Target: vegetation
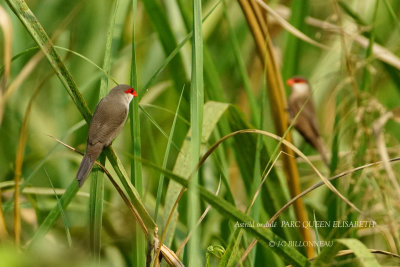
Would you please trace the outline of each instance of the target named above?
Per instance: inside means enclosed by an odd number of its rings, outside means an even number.
[[[182,0],[44,1],[4,0],[0,5],[0,266],[147,266],[165,265],[180,266],[272,266],[395,266],[400,264],[400,196],[398,156],[400,129],[399,101],[400,97],[399,18],[400,2],[395,0],[343,1]],[[131,84],[139,94],[131,103],[129,117],[123,131],[103,153],[84,186],[79,189],[75,176],[84,151],[91,114],[100,100],[115,84]],[[295,75],[304,76],[310,81],[322,136],[331,157],[330,167],[326,167],[315,150],[293,129],[287,108],[287,96],[291,93],[284,81]]]

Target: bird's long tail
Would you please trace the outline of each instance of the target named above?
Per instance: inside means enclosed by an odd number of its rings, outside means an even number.
[[[76,176],[76,178],[79,184],[79,187],[81,187],[92,169],[96,159],[92,159],[92,157],[87,154],[85,154],[82,160]]]

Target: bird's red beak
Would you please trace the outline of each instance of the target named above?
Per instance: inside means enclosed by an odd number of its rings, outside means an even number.
[[[291,78],[287,80],[286,83],[288,86],[293,86],[295,82],[293,78]]]
[[[135,98],[137,95],[136,91],[132,88],[130,88],[124,91],[125,93],[133,95]]]

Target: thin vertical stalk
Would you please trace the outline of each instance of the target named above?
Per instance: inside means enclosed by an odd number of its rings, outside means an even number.
[[[190,98],[190,106],[191,112],[190,116],[191,124],[191,168],[195,169],[198,163],[199,158],[202,132],[204,96],[203,77],[203,51],[202,28],[202,11],[201,0],[194,0],[193,9],[193,39],[192,62],[192,76]],[[189,266],[202,266],[199,251],[199,232],[196,226],[196,222],[199,215],[199,198],[197,186],[198,182],[198,173],[197,170],[190,180],[189,185],[188,222],[188,231],[192,230],[192,237],[189,242]]]
[[[262,180],[262,176],[260,162],[260,154],[262,149],[263,143],[263,138],[261,135],[257,137],[256,153],[254,167],[254,178],[252,182],[251,189],[251,195],[257,194],[258,188]],[[260,112],[259,115],[259,119],[257,127],[261,130],[263,130],[264,114],[265,101],[266,95],[266,90],[262,90],[260,100],[259,108]],[[253,207],[249,206],[250,215],[255,221],[259,221],[260,215],[261,202],[261,198],[256,198]],[[250,261],[254,264],[256,257],[256,250],[252,250],[250,257]],[[263,84],[263,88],[265,88],[266,84],[264,80]]]
[[[140,158],[141,154],[140,136],[139,103],[138,97],[132,99],[130,110],[130,129],[132,141],[132,148],[133,155]],[[132,0],[133,21],[132,30],[132,49],[130,83],[136,90],[138,90],[137,85],[136,61],[135,38],[135,23],[137,4],[137,0]],[[137,189],[139,194],[142,195],[142,180],[141,165],[139,161],[132,160],[131,169],[131,180]]]
[[[139,98],[135,97],[132,101],[130,105],[130,109],[129,113],[130,119],[130,125],[131,143],[132,141],[131,150],[131,154],[137,158],[141,158],[140,116],[139,115]],[[135,28],[137,4],[137,0],[132,0],[133,23],[132,28],[132,49],[130,83],[136,90],[138,90],[137,85],[136,59],[135,40]],[[146,265],[145,238],[144,234],[139,227],[136,228],[135,243],[135,250],[134,257],[136,262],[135,266],[141,267]],[[144,196],[143,195],[142,172],[142,163],[139,161],[137,161],[132,158],[131,163],[131,179],[132,183],[138,191],[140,197]]]
[[[95,262],[99,266],[101,262],[101,257],[100,253],[101,249],[101,242],[102,220],[103,211],[104,193],[104,174],[97,168],[91,175],[91,183],[89,205],[90,223],[90,244],[91,252]],[[110,18],[109,26],[107,34],[106,46],[104,56],[103,65],[103,69],[106,75],[102,75],[99,90],[99,100],[107,94],[108,82],[108,75],[110,71],[112,56],[112,49],[113,33],[115,26],[115,22],[119,1],[120,0],[115,0],[113,7],[113,12]],[[99,158],[100,164],[105,165],[106,158],[103,152]]]

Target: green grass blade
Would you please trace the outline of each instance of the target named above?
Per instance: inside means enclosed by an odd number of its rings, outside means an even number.
[[[152,24],[158,35],[164,50],[167,55],[171,54],[177,46],[177,42],[163,10],[159,3],[155,0],[143,0],[142,2],[146,10]],[[179,90],[187,80],[187,74],[184,68],[183,63],[181,57],[174,57],[170,63],[171,71],[171,75],[175,83],[175,89]],[[188,100],[188,94],[184,97]]]
[[[360,25],[368,25],[368,23],[353,10],[347,3],[343,1],[340,1],[338,2],[341,8],[352,18],[353,18],[356,23]],[[379,2],[378,0],[377,2]]]
[[[224,101],[225,99],[222,85],[221,81],[220,76],[211,55],[206,43],[204,41],[203,45],[204,59],[204,68],[203,66],[204,73],[205,93],[209,100],[220,101]],[[178,3],[182,17],[183,17],[184,23],[188,32],[193,33],[193,25],[192,14],[193,4],[191,1],[177,0]],[[220,3],[222,1],[218,0],[212,7],[203,18],[203,23],[214,11]]]
[[[159,106],[151,104],[143,104],[145,105],[140,105],[141,109],[149,108],[153,108],[153,109],[167,113],[171,115],[175,116],[176,113],[173,111],[169,109]],[[188,126],[190,126],[190,122],[187,120],[182,116],[178,114],[177,117],[178,115],[177,119],[181,120],[180,121]]]
[[[143,113],[149,120],[161,133],[167,140],[169,140],[169,136],[166,133],[162,128],[148,112],[140,105],[139,104],[139,108]],[[179,149],[175,143],[173,141],[172,144],[177,151],[179,151]]]
[[[239,253],[237,253],[239,250],[240,240],[242,240],[242,237],[245,232],[240,228],[236,228],[233,233],[232,233],[224,255],[221,259],[221,260],[218,266],[221,267],[229,266],[233,266],[235,262],[237,262],[240,258],[240,257]]]
[[[204,91],[205,99],[210,100],[223,102],[227,100],[226,99],[222,85],[221,76],[218,71],[216,64],[215,64],[211,53],[207,46],[207,42],[203,42],[203,57],[204,87]],[[178,0],[178,3],[182,17],[183,17],[184,23],[188,32],[193,33],[193,21],[192,17],[193,3],[190,1]],[[221,135],[225,135],[230,132],[229,126],[226,121],[221,121],[215,134],[217,136]],[[215,158],[219,167],[222,168],[228,166],[224,153],[218,152]],[[208,17],[212,15],[217,8],[221,2],[221,0],[219,0],[212,4],[212,5],[205,15],[202,20],[204,28],[204,23]],[[226,184],[226,175],[222,175],[224,184]],[[228,188],[229,194],[231,193],[229,187]]]
[[[190,153],[191,159],[190,163],[191,169],[196,169],[200,155],[200,148],[202,140],[203,109],[204,103],[203,70],[203,51],[202,28],[202,23],[201,19],[202,15],[202,11],[201,0],[195,0],[193,7],[193,19],[192,64],[192,78],[190,96],[190,106],[191,130]],[[196,227],[196,223],[200,213],[199,211],[200,205],[198,193],[196,185],[198,184],[198,172],[195,172],[190,178],[188,193],[188,229],[192,232],[192,236],[188,243],[188,266],[202,266],[199,249],[200,249],[199,242],[199,231]]]
[[[319,246],[320,241],[318,229],[317,222],[315,214],[315,211],[313,211],[313,216],[315,228],[315,234],[317,245],[317,254],[320,254],[320,244]]]
[[[237,64],[238,69],[243,82],[244,87],[249,103],[251,111],[252,121],[255,125],[260,121],[260,117],[256,100],[253,91],[250,81],[249,75],[247,73],[244,61],[243,61],[238,42],[236,34],[233,29],[232,24],[227,12],[227,8],[225,0],[224,1],[224,16],[227,22],[229,33],[230,40],[232,45],[233,51]]]
[[[350,249],[357,258],[357,261],[354,261],[355,263],[358,262],[363,266],[368,267],[377,267],[381,266],[376,259],[365,246],[365,245],[356,239],[338,239],[334,241],[334,246],[327,246],[323,249],[321,254],[313,261],[311,266],[322,266],[329,262],[334,263],[334,258],[337,253],[342,247],[346,247]]]
[[[262,136],[257,136],[257,143],[256,147],[255,156],[253,180],[251,186],[251,196],[255,195],[262,180],[262,175],[263,175],[261,171],[260,160],[263,147],[263,140]],[[261,210],[261,201],[263,200],[259,196],[255,201],[252,207],[249,205],[247,213],[248,215],[250,211],[250,216],[257,221],[259,221]],[[260,111],[258,123],[258,129],[263,129],[264,115],[263,117],[265,104],[266,94],[266,89],[264,84],[264,88],[261,92],[260,102],[259,109]],[[252,264],[255,262],[256,252],[255,248],[251,253],[249,258]]]
[[[93,258],[96,264],[100,265],[101,261],[101,243],[102,221],[103,209],[104,187],[104,174],[98,169],[90,174],[91,185],[90,190],[89,208],[90,246]],[[99,93],[99,100],[106,96],[108,84],[108,74],[111,68],[111,62],[113,57],[112,52],[113,32],[115,27],[115,23],[119,0],[115,0],[113,7],[113,11],[109,23],[103,62],[103,69],[105,73],[101,78]],[[99,158],[99,161],[104,167],[105,163],[105,157],[103,153]]]
[[[141,146],[140,127],[139,104],[139,98],[135,97],[132,101],[130,105],[130,113],[129,111],[130,120],[131,148],[131,152],[135,157],[140,158],[141,156]],[[135,243],[135,247],[136,249],[133,256],[136,261],[135,267],[136,266],[142,267],[146,266],[146,256],[145,247],[146,243],[145,236],[139,226],[136,228]],[[131,69],[130,82],[133,87],[138,90],[136,66],[135,34],[137,4],[137,0],[132,0],[133,23],[132,28],[132,46]],[[142,168],[141,162],[131,160],[131,180],[134,185],[138,191],[140,197],[144,196],[143,195]]]
[[[304,75],[307,73],[299,73],[299,66],[301,44],[302,44],[301,40],[299,39],[291,33],[287,32],[286,35],[286,41],[283,60],[282,62],[286,62],[282,66],[282,77],[284,81],[295,75]],[[293,1],[291,5],[291,11],[290,24],[291,24],[300,31],[304,32],[305,28],[305,19],[308,13],[309,0],[305,0],[303,1]]]
[[[228,105],[223,103],[209,101],[204,107],[204,121],[202,129],[202,138],[203,144],[208,142],[210,137],[216,126],[221,117],[224,113],[228,107]],[[173,169],[173,172],[179,175],[184,177],[188,177],[191,173],[191,169],[186,166],[190,166],[190,135],[191,130],[189,130],[187,137],[184,142]],[[163,223],[160,225],[165,225],[166,222],[175,202],[180,191],[182,187],[178,184],[173,182],[169,182],[168,188],[165,199],[164,214]],[[168,246],[172,243],[172,239],[175,230],[177,217],[177,213],[175,211],[173,219],[174,218],[170,224],[168,232],[164,243]]]
[[[138,92],[139,98],[140,99],[148,88],[152,85],[157,77],[166,67],[176,56],[180,51],[182,48],[186,43],[188,41],[192,38],[193,34],[193,30],[191,28],[191,30],[183,39],[168,55],[153,74],[148,80],[145,84],[143,88],[143,92]],[[218,5],[219,1],[218,2],[203,18],[202,22],[206,21],[208,17],[212,14],[212,12],[216,7]],[[172,69],[173,65],[171,62],[171,67]],[[209,74],[213,76],[215,75]]]
[[[118,84],[117,81],[102,68],[94,62],[87,57],[77,52],[67,48],[59,46],[53,45],[53,47],[57,50],[65,51],[74,55],[82,59],[88,63],[92,65],[97,69],[99,70],[116,84]],[[30,48],[29,48],[19,53],[12,57],[12,62],[17,59],[23,56],[29,55],[30,53],[35,52],[41,48],[39,46],[35,46]],[[1,74],[5,66],[1,66],[3,67],[0,67],[0,74]]]
[[[138,98],[134,98],[131,103],[130,110],[130,130],[132,142],[132,154],[136,157],[140,158],[141,154],[140,133],[139,103]],[[137,87],[136,57],[135,45],[135,26],[136,10],[137,0],[132,0],[133,8],[133,19],[134,23],[132,29],[132,49],[131,68],[130,83],[135,89],[139,91]],[[131,180],[137,189],[139,194],[142,195],[142,181],[141,164],[138,164],[133,161],[131,163]]]
[[[174,134],[177,118],[178,118],[179,110],[183,94],[184,88],[183,88],[181,93],[177,107],[173,121],[166,149],[162,166],[163,169],[166,169],[167,167],[168,160],[171,146],[173,144],[172,139]],[[164,179],[164,174],[161,174],[159,180],[157,193],[156,200],[154,220],[157,222],[158,213],[159,205],[161,201]]]
[[[397,20],[397,16],[391,5],[388,0],[385,0],[383,1],[389,13],[391,18],[396,25],[397,30],[400,30],[400,23],[398,19]]]
[[[192,36],[194,34],[191,32],[176,46],[174,50],[172,50],[170,54],[165,58],[163,62],[157,69],[145,84],[143,88],[144,88],[143,92],[138,92],[139,96],[140,99],[145,92],[146,88],[147,89],[152,85],[157,77],[167,66],[176,56],[180,51],[181,49]]]
[[[69,224],[67,218],[63,209],[59,198],[56,192],[53,184],[50,177],[47,172],[45,168],[44,170],[46,175],[52,188],[57,201],[58,206],[60,210],[64,226],[67,238],[67,240],[69,248],[73,247],[72,246],[72,242],[71,235],[69,229]]]

